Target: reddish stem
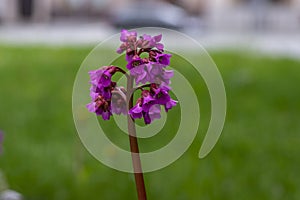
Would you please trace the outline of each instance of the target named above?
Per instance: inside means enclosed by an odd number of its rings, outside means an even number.
[[[134,120],[129,114],[127,118],[128,120],[128,129],[130,145],[131,152],[133,165],[136,187],[138,196],[138,200],[145,200],[147,199],[145,186],[142,169],[141,162],[139,154],[139,150],[138,143],[136,135],[136,130]],[[128,109],[131,109],[133,106],[133,100],[132,96],[133,96],[131,91],[133,91],[133,77],[129,76],[127,80],[127,91]]]

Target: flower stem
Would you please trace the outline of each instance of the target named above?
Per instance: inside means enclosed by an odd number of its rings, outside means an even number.
[[[142,169],[141,162],[139,154],[139,150],[138,143],[136,135],[136,130],[135,126],[134,119],[133,120],[129,114],[127,118],[128,122],[128,129],[130,145],[134,173],[136,186],[138,196],[138,200],[147,200],[145,186]],[[130,92],[133,91],[133,77],[129,76],[127,80],[127,91],[128,109],[131,109],[133,106],[133,94]]]

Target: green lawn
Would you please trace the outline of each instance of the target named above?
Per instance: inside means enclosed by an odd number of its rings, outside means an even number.
[[[219,68],[223,77],[227,93],[228,107],[226,122],[223,133],[217,145],[208,157],[202,160],[197,157],[209,116],[209,101],[207,91],[203,89],[201,102],[204,114],[201,113],[204,124],[191,147],[181,158],[170,166],[158,171],[146,174],[145,179],[149,199],[204,200],[247,200],[260,199],[281,200],[285,199],[292,200],[300,199],[300,177],[299,173],[300,159],[300,125],[299,121],[300,107],[299,101],[300,97],[299,87],[300,83],[300,61],[282,58],[270,58],[247,53],[217,52],[211,54]],[[137,199],[132,175],[113,170],[101,164],[90,155],[81,144],[74,126],[71,107],[72,86],[77,71],[90,49],[27,47],[14,47],[0,46],[0,127],[5,133],[3,152],[0,158],[0,167],[11,189],[21,192],[29,200],[130,199]],[[171,139],[170,135],[156,142],[154,140],[143,147],[146,149]]]

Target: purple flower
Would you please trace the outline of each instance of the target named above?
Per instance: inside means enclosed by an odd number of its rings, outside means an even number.
[[[149,110],[148,112],[143,112],[143,115],[145,124],[150,124],[153,120],[158,119],[162,118],[161,117],[160,113],[161,109],[160,110],[160,105],[156,104],[157,105],[152,105]]]
[[[108,87],[111,83],[111,79],[112,75],[116,73],[118,69],[114,66],[105,66],[101,68],[100,69],[91,71],[89,72],[90,78],[91,81],[89,82],[93,85],[97,85],[96,86],[100,85],[104,87]]]
[[[165,111],[168,112],[168,110],[177,105],[178,102],[172,99],[169,100],[171,101],[166,102],[164,106],[165,107]]]
[[[145,64],[143,64],[135,67],[130,70],[130,73],[133,77],[134,76],[136,84],[137,86],[140,83],[145,84],[146,82],[150,82],[152,80],[151,75],[149,72],[151,71],[152,65],[149,63]]]
[[[169,102],[171,98],[169,94],[168,95],[168,91],[163,88],[158,88],[157,90],[156,88],[154,95],[153,95],[156,100],[157,104],[164,105],[168,102]]]
[[[112,113],[120,115],[121,114],[122,114],[126,115],[127,113],[126,93],[125,89],[122,87],[118,87],[113,90],[112,93],[112,102],[111,100]]]
[[[160,111],[161,113],[160,105],[156,104],[157,105],[153,105],[149,110],[149,115],[152,122],[154,119],[160,119],[161,117]]]
[[[106,101],[101,95],[98,95],[98,97],[96,97],[94,101],[90,103],[86,106],[90,112],[95,112],[97,116],[98,115],[101,115],[104,120],[109,120],[111,115],[112,115],[111,110],[111,105],[110,101]]]
[[[137,101],[136,105],[129,110],[129,113],[133,119],[142,118],[143,114],[142,101],[144,100],[141,98],[140,97]]]
[[[150,91],[146,90],[144,90],[141,95],[142,95],[143,100],[143,104],[142,107],[144,112],[149,112],[150,108],[155,104],[156,104],[156,99],[155,99],[150,95]]]
[[[152,84],[151,87],[152,92],[153,96],[156,100],[156,103],[165,107],[165,111],[168,112],[168,110],[175,106],[178,102],[172,99],[169,94],[170,87],[168,86],[163,85],[163,84],[159,86],[158,88],[156,84]]]
[[[129,113],[133,119],[144,117],[144,120],[145,124],[150,124],[154,119],[158,119],[161,117],[160,112],[161,111],[160,107],[162,104],[165,108],[166,112],[178,103],[170,97],[169,93],[170,87],[168,86],[163,84],[159,86],[153,82],[150,86],[150,90],[143,90],[141,96],[138,100],[136,105],[131,109],[130,109]]]
[[[152,37],[152,36],[145,34],[142,36],[143,42],[141,47],[144,48],[157,48],[159,50],[163,50],[164,46],[162,43],[158,43],[160,42],[162,38],[162,34]]]
[[[145,124],[150,124],[151,122],[151,120],[149,112],[143,112],[143,116]]]
[[[154,57],[157,63],[159,63],[159,64],[167,66],[170,65],[170,59],[172,55],[171,54],[157,53],[155,57]]]
[[[136,119],[137,118],[142,118],[143,116],[145,124],[150,124],[152,120],[151,119],[153,118],[154,119],[158,117],[157,107],[155,110],[155,108],[151,109],[155,104],[155,99],[150,95],[150,91],[146,90],[143,90],[141,95],[143,96],[137,100],[137,104],[131,109],[130,108],[129,114],[130,114],[132,118]],[[151,116],[150,113],[150,109],[151,111]],[[152,118],[150,117],[152,116]]]
[[[155,101],[154,99],[148,98],[147,100],[147,97],[142,97],[137,100],[137,104],[131,109],[130,109],[129,113],[133,119],[140,118],[142,118],[143,116],[145,124],[149,124],[153,121],[152,120],[160,118],[160,109],[159,105],[154,105]]]
[[[95,70],[93,70],[88,72],[90,76],[90,83],[94,85],[97,85],[100,79],[100,78],[105,70],[105,67]]]
[[[173,76],[174,74],[173,70],[166,70],[162,68],[165,66],[158,64],[152,64],[152,67],[150,72],[151,77],[149,81],[149,82],[154,83],[161,84],[163,82],[167,84],[170,84],[170,80]]]
[[[89,72],[91,81],[90,82],[92,85],[90,89],[90,94],[92,101],[91,103],[87,104],[87,107],[90,112],[93,112],[97,114],[95,115],[101,115],[104,120],[108,120],[112,114],[111,101],[112,96],[112,92],[116,86],[116,83],[111,80],[112,76],[113,75],[120,69],[114,66],[106,66],[97,70],[91,71]]]
[[[124,52],[127,48],[128,44],[126,43],[122,43],[120,47],[115,51],[119,54],[120,54]]]
[[[122,30],[121,34],[120,39],[123,43],[117,51],[120,53],[126,50],[126,57],[127,63],[126,67],[130,70],[130,75],[134,76],[136,84],[155,83],[161,84],[163,82],[170,85],[170,79],[173,75],[173,71],[162,69],[170,64],[171,54],[166,54],[162,53],[163,49],[163,46],[160,42],[162,38],[161,34],[153,37],[149,35],[145,34],[137,40],[137,32],[130,32],[126,30]],[[140,55],[144,52],[148,53],[149,56],[145,58],[141,58]],[[109,81],[109,76],[104,76],[108,78]]]
[[[127,62],[130,62],[133,58],[135,56],[133,51],[131,52],[126,53],[126,54],[125,58]]]
[[[112,114],[129,114],[133,119],[142,118],[144,119],[145,124],[150,124],[152,121],[161,117],[161,106],[164,106],[166,112],[176,105],[178,103],[170,97],[169,92],[172,89],[169,87],[170,81],[174,74],[173,70],[166,70],[166,67],[170,65],[170,59],[172,55],[163,53],[164,51],[164,45],[161,43],[162,35],[151,36],[146,34],[137,39],[137,32],[134,31],[122,30],[120,37],[121,44],[117,51],[119,53],[126,52],[126,58],[127,63],[126,68],[130,71],[130,76],[134,77],[136,85],[141,84],[146,84],[137,88],[142,90],[141,95],[138,99],[135,106],[128,111],[126,95],[127,91],[122,87],[117,87],[115,82],[112,81],[113,75],[118,71],[126,74],[127,79],[129,77],[123,69],[113,66],[108,66],[89,72],[90,76],[91,89],[90,90],[91,102],[87,106],[88,110],[102,116],[103,120],[108,120]]]
[[[114,88],[116,85],[116,83],[111,80],[113,74],[115,74],[118,70],[118,68],[114,66],[106,66],[97,70],[91,71],[89,72],[91,81],[90,82],[92,85],[90,89],[91,92],[98,93],[106,99],[110,99],[111,97],[111,92]]]
[[[143,58],[142,60],[139,56],[135,56],[131,58],[127,58],[130,59],[128,62],[127,66],[126,64],[127,69],[131,70],[132,69],[145,63],[143,63]]]
[[[125,42],[136,41],[137,33],[138,32],[133,31],[131,32],[127,30],[123,29],[121,32],[120,40],[123,42]]]
[[[127,52],[131,52],[135,50],[136,48],[137,36],[137,32],[134,31],[130,32],[124,29],[124,30],[121,31],[120,41],[122,41],[123,42],[119,48],[118,48],[116,52],[120,54],[125,51]]]
[[[136,84],[138,85],[140,83],[144,84],[148,82],[151,83],[155,83],[160,84],[163,82],[167,84],[171,84],[170,83],[171,76],[172,78],[174,74],[173,70],[167,70],[163,69],[164,66],[162,65],[150,62],[151,63],[147,63],[137,66],[133,67],[130,71],[130,73],[133,77],[134,76]]]
[[[92,85],[90,89],[91,94],[90,94],[92,97],[92,92],[101,94],[101,96],[102,96],[106,99],[111,99],[112,94],[112,90],[115,88],[116,84],[116,82],[110,82],[112,83],[108,86],[106,87],[102,87],[104,86],[100,84],[98,85]]]
[[[170,84],[170,80],[174,75],[174,71],[172,70],[165,70],[163,74],[161,75],[160,80],[166,83],[166,84]]]
[[[99,83],[97,84],[101,84],[102,87],[107,87],[111,85],[111,80],[112,74],[108,71],[110,70],[105,70],[101,76],[99,80]]]

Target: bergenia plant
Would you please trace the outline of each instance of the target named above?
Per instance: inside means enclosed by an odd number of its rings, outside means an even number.
[[[153,37],[147,34],[137,37],[137,32],[133,31],[122,30],[120,38],[121,44],[116,52],[120,54],[125,52],[126,56],[126,66],[127,70],[118,66],[105,66],[89,72],[91,88],[90,89],[91,102],[87,106],[89,111],[101,116],[105,120],[109,120],[113,114],[122,115],[128,115],[128,129],[130,140],[131,153],[139,153],[136,135],[135,131],[134,120],[138,118],[143,118],[145,124],[150,124],[153,120],[161,118],[161,107],[167,112],[178,103],[170,97],[171,86],[170,88],[171,79],[174,74],[172,70],[166,70],[170,64],[171,54],[164,53],[164,46],[161,42],[162,38],[161,34]],[[139,199],[146,199],[146,195],[143,177],[141,170],[140,158],[132,155],[136,183]],[[126,75],[127,80],[127,84],[126,88],[118,85],[112,78],[116,73],[122,73]],[[139,95],[134,106],[133,104],[134,94],[139,90]]]

